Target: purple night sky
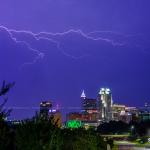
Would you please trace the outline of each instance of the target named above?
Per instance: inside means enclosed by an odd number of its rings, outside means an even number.
[[[4,79],[7,81],[15,81],[16,85],[8,94],[9,99],[6,107],[26,107],[39,106],[40,101],[49,99],[64,108],[63,111],[67,111],[67,107],[77,107],[81,106],[80,95],[83,88],[88,96],[95,99],[101,87],[109,87],[112,91],[114,102],[124,104],[131,106],[143,106],[145,101],[150,102],[150,8],[150,0],[64,0],[0,0],[0,84]],[[34,115],[34,110],[28,109],[22,109],[20,110],[14,109],[11,117],[20,118],[28,117]]]

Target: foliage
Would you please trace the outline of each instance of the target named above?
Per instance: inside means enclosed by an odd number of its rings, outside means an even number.
[[[111,149],[114,147],[114,142],[112,138],[108,138],[110,139],[107,139],[107,144],[109,144]]]
[[[150,120],[146,120],[148,121],[142,121],[138,123],[131,123],[134,125],[137,135],[141,137],[146,136],[148,133],[148,131],[150,127]]]
[[[111,122],[107,122],[100,125],[97,129],[98,132],[102,134],[118,134],[127,133],[129,130],[129,125],[121,121],[109,121]]]
[[[51,120],[48,121],[44,120],[37,119],[35,120],[26,121],[20,124],[16,129],[16,146],[18,150],[31,150],[29,149],[35,150],[39,150],[37,149],[44,150],[69,150],[67,149],[74,150],[104,150],[106,149],[106,145],[105,143],[96,133],[82,129],[72,129],[74,130],[67,129],[63,129],[57,128],[54,124],[53,125]]]
[[[7,94],[10,89],[11,88],[14,86],[15,82],[9,83],[6,84],[6,81],[4,79],[0,92],[0,96],[2,96],[6,94],[6,92]]]
[[[9,117],[9,115],[11,111],[11,109],[7,110],[8,109],[4,109],[4,105],[5,105],[8,99],[4,97],[3,97],[3,101],[1,105],[0,103],[0,119],[5,119],[8,115]],[[11,88],[13,87],[15,83],[14,82],[6,84],[6,83],[4,80],[1,88],[0,91],[0,97],[4,96],[5,96],[10,89]]]
[[[19,124],[10,123],[10,124],[4,119],[10,114],[11,110],[8,110],[4,109],[4,105],[6,104],[7,100],[4,96],[6,95],[6,94],[14,84],[15,83],[12,83],[6,84],[4,80],[2,87],[0,91],[0,95],[3,99],[4,97],[4,102],[0,105],[0,150],[54,150],[105,150],[106,148],[106,144],[100,136],[92,130],[76,129],[72,130],[68,129],[61,129],[57,127],[57,122],[58,121],[54,122],[53,118],[45,119],[42,118],[38,115],[31,119],[21,121]]]
[[[62,130],[63,136],[64,137],[63,140],[62,150],[66,150],[70,149],[73,150],[105,150],[106,148],[106,144],[99,135],[97,135],[94,131],[90,130],[85,130],[81,128],[79,129],[74,129],[72,130],[68,129]]]
[[[14,133],[13,131],[8,125],[5,121],[5,118],[10,114],[11,110],[4,109],[4,105],[6,104],[7,100],[8,99],[3,97],[3,101],[1,105],[0,106],[0,150],[5,150],[9,149],[13,150],[14,148],[14,140],[13,142],[14,138]],[[14,83],[15,82],[6,84],[4,80],[3,83],[3,84],[0,90],[0,95],[1,97],[6,95],[7,93],[14,84]]]
[[[137,139],[137,135],[130,135],[128,138],[129,141],[135,141]]]
[[[33,149],[38,150],[38,149],[42,150],[57,149],[58,145],[59,147],[59,143],[60,139],[58,137],[60,131],[59,130],[56,126],[51,123],[51,120],[43,120],[39,118],[34,118],[30,120],[23,121],[18,125],[16,127],[16,146],[18,150],[29,150]]]

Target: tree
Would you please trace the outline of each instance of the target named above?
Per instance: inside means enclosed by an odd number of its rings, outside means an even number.
[[[95,132],[91,130],[87,130],[80,128],[78,129],[66,129],[62,130],[63,142],[62,149],[60,150],[65,150],[69,149],[74,150],[106,150],[107,146],[106,144],[100,136]]]
[[[107,123],[107,122],[104,123],[99,126],[98,125],[97,131],[102,134],[117,134],[115,133],[119,134],[126,133],[129,131],[129,125],[121,121],[111,121]]]
[[[19,125],[16,125],[16,148],[19,150],[56,150],[60,150],[61,144],[61,142],[60,129],[55,125],[51,119],[45,120],[47,119],[43,119],[39,116],[37,116],[35,117],[27,120],[21,121]]]
[[[4,109],[4,105],[6,104],[7,100],[5,97],[6,94],[14,84],[15,83],[12,83],[6,84],[4,80],[2,87],[0,91],[0,95],[3,99],[4,101],[0,106],[0,150],[54,150],[106,150],[107,148],[106,142],[93,130],[86,130],[81,128],[72,130],[70,129],[62,129],[57,127],[57,121],[52,120],[55,118],[51,117],[48,119],[44,119],[37,114],[36,116],[31,119],[23,120],[18,124],[11,124],[11,126],[9,126],[5,119],[9,114],[11,110]]]
[[[11,110],[10,109],[6,110],[8,109],[4,109],[4,105],[6,104],[7,100],[8,99],[4,97],[10,89],[12,86],[13,88],[14,82],[12,83],[8,83],[7,85],[5,81],[3,81],[3,84],[1,89],[0,90],[0,97],[3,97],[3,101],[1,105],[0,106],[0,149],[5,150],[9,149],[13,150],[14,146],[13,148],[14,143],[13,138],[14,140],[14,132],[13,132],[5,121],[4,119],[10,114]]]

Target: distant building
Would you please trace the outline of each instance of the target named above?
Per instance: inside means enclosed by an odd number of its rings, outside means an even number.
[[[149,106],[146,102],[144,108],[140,108],[139,111],[139,115],[140,121],[143,121],[150,120],[150,104]]]
[[[69,113],[68,113],[66,117],[67,117],[67,121],[72,120],[80,120],[81,122],[82,118],[82,114],[78,112],[71,112]]]
[[[99,92],[98,96],[97,100],[98,98],[99,109],[98,107],[99,111],[98,109],[99,113],[99,121],[105,121],[107,122],[113,119],[112,110],[113,101],[112,100],[112,94],[110,90],[111,89],[105,88],[101,88]]]
[[[61,112],[57,109],[53,109],[52,106],[52,102],[48,101],[42,101],[40,104],[40,114],[41,118],[45,119],[49,119],[52,118],[54,123],[57,123],[55,124],[59,127],[61,127],[62,123],[62,117]]]
[[[128,122],[132,121],[137,122],[139,121],[139,110],[135,107],[126,107],[125,110],[127,114],[127,116],[130,116],[131,118],[132,119],[128,120]]]
[[[52,103],[49,101],[42,101],[40,104],[40,116],[44,119],[48,119],[49,117],[49,112],[52,108]]]
[[[83,99],[82,110],[84,113],[89,113],[96,112],[97,108],[97,103],[96,99],[92,99],[87,98]]]
[[[125,105],[113,104],[112,109],[113,116],[113,120],[118,121],[122,121],[126,123],[129,123],[131,121],[138,121],[138,109],[135,107],[126,107]]]
[[[121,119],[121,117],[120,119],[121,114],[125,114],[125,107],[127,106],[123,105],[115,104],[112,106],[112,110],[113,120],[118,121]]]
[[[50,117],[51,117],[55,120],[53,120],[55,124],[59,127],[63,126],[62,125],[62,115],[60,111],[58,110],[52,109],[52,111],[50,111]]]
[[[83,91],[81,95],[82,109],[82,120],[85,121],[97,121],[97,100],[96,99],[88,98],[86,96],[84,90]]]

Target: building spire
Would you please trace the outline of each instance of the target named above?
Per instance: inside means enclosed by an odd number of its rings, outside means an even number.
[[[83,89],[81,96],[81,98],[84,98],[85,100],[86,96],[84,91]]]

